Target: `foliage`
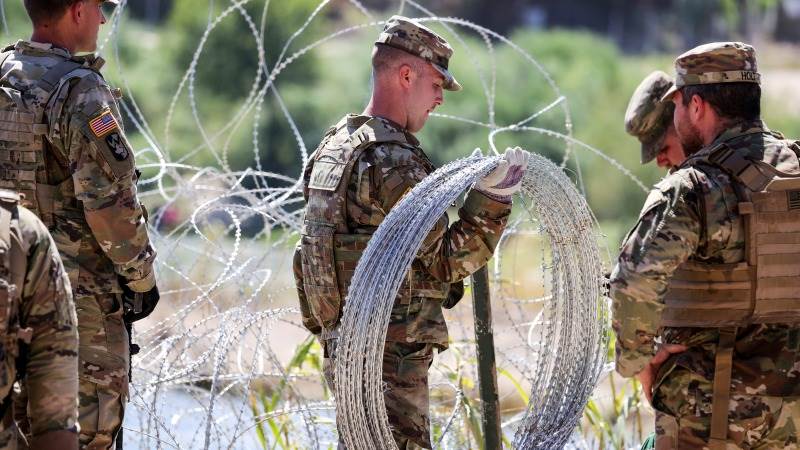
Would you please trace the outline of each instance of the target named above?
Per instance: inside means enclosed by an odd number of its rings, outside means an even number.
[[[297,435],[290,414],[281,414],[281,408],[290,406],[293,394],[289,386],[290,377],[297,375],[303,376],[318,377],[325,387],[325,383],[322,374],[322,353],[320,344],[315,337],[310,336],[295,348],[295,352],[284,371],[285,376],[280,379],[276,386],[255,390],[250,400],[252,413],[256,421],[256,432],[260,443],[266,449],[272,449],[292,450],[300,448],[297,443],[292,441],[292,437]],[[324,394],[328,397],[327,389]]]
[[[594,442],[599,450],[631,448],[644,441],[643,413],[646,401],[642,394],[640,383],[635,378],[627,380],[621,379],[612,372],[601,385],[608,385],[610,402],[603,402],[601,396],[595,395],[588,402],[584,412],[584,420],[581,426],[582,433],[587,442]],[[608,360],[614,360],[614,335],[609,347]]]
[[[230,149],[227,162],[234,171],[254,166],[254,154],[263,169],[297,177],[301,166],[294,137],[272,91],[268,93],[254,131],[250,124],[219,138],[204,139],[199,132],[185,87],[176,104],[169,137],[165,132],[168,111],[211,17],[230,6],[232,2],[212,2],[214,9],[210,15],[205,1],[176,0],[167,21],[157,27],[126,19],[121,24],[119,58],[113,57],[117,49],[103,49],[111,61],[104,73],[114,84],[125,87],[126,103],[141,108],[158,142],[174,161],[185,161],[200,166],[221,166],[226,160],[209,156],[211,152],[192,153],[198,148]],[[672,55],[631,56],[622,54],[610,41],[593,33],[560,30],[537,31],[518,27],[511,39],[529,52],[551,73],[571,107],[575,137],[606,152],[650,186],[664,173],[653,165],[640,166],[638,141],[624,133],[622,120],[629,96],[641,79],[653,69],[671,71]],[[278,62],[284,43],[318,5],[318,0],[251,1],[219,22],[202,50],[196,70],[197,114],[209,136],[214,136],[234,118],[254,84],[263,84],[265,74],[259,75],[254,30],[265,42],[265,63],[270,70]],[[297,122],[303,144],[312,151],[327,128],[348,112],[359,112],[369,99],[370,81],[369,56],[376,29],[370,28],[339,37],[298,59],[276,78],[281,98]],[[482,40],[467,32],[464,44],[453,40],[456,53],[451,69],[466,88],[460,93],[447,93],[445,103],[438,112],[488,122],[487,100],[479,74],[489,82],[496,67],[496,123],[504,125],[519,121],[558,98],[534,68],[509,46],[497,44],[492,55],[485,53]],[[576,146],[568,168],[582,187],[613,248],[635,219],[646,194],[600,158]],[[587,407],[584,433],[615,449],[624,445],[621,429],[640,412],[642,402],[636,382],[620,383],[611,376],[612,400],[610,410],[594,400]],[[438,165],[468,154],[476,147],[488,148],[486,128],[434,117],[418,137]],[[269,416],[287,405],[292,396],[284,379],[251,398],[252,414],[268,417],[256,425],[264,448],[294,448],[290,437],[291,421],[284,416]],[[565,145],[559,141],[528,132],[499,135],[496,146],[519,145],[560,162]],[[481,441],[478,409],[467,394],[473,382],[454,369],[451,381],[459,389],[466,429],[458,430],[468,444]],[[800,120],[783,100],[764,98],[764,116],[770,126],[790,136],[800,136]],[[321,377],[320,347],[311,337],[298,347],[285,373]],[[284,57],[340,27],[339,19],[324,10],[288,49]],[[4,8],[7,41],[29,37],[29,24],[21,1],[2,1]],[[708,3],[684,1],[675,2],[693,21],[681,24],[690,33],[711,15]],[[566,132],[562,111],[558,107],[536,119],[531,125]],[[731,28],[741,19],[734,0],[720,0]],[[527,394],[509,372],[500,367],[499,374],[510,379],[521,397],[527,402]],[[137,149],[149,144],[135,130],[130,136]],[[774,0],[759,0],[757,8],[774,7]],[[434,423],[434,435],[443,431]],[[128,131],[136,128],[127,120]]]

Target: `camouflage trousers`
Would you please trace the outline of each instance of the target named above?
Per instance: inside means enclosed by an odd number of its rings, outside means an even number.
[[[13,405],[10,405],[4,416],[0,420],[0,446],[0,450],[8,450],[27,449],[27,442],[16,425],[14,419],[14,414]]]
[[[383,380],[385,384],[384,398],[387,409],[387,414],[393,435],[400,450],[412,450],[418,448],[431,449],[432,445],[430,439],[429,421],[428,370],[433,360],[433,348],[432,344],[412,343],[386,342],[383,361]],[[324,375],[329,386],[333,390],[334,381],[335,339],[325,341]],[[345,450],[344,444],[340,441],[338,450]]]
[[[114,448],[115,440],[123,421],[125,404],[128,398],[129,340],[127,331],[122,318],[121,300],[114,293],[101,296],[75,298],[80,342],[79,353],[80,376],[79,383],[79,400],[80,448],[90,450]]]
[[[656,410],[656,450],[679,449],[707,449],[711,423],[712,383],[704,377],[681,367],[675,367],[657,386],[654,392],[653,402]],[[727,449],[800,449],[800,397],[780,397],[749,395],[739,395],[732,393],[730,399]]]

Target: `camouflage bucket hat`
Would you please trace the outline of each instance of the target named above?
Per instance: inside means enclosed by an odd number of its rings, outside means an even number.
[[[665,134],[673,119],[674,105],[668,101],[661,101],[662,96],[674,85],[672,78],[662,71],[655,71],[646,77],[635,90],[629,102],[625,116],[625,128],[627,133],[638,138],[641,143],[641,163],[646,164],[653,160],[659,152],[663,144]]]
[[[680,55],[675,61],[676,78],[674,86],[663,95],[662,100],[669,100],[675,92],[684,86],[691,85],[711,84],[735,82],[748,82],[760,84],[760,75],[757,71],[755,50],[752,46],[739,42],[716,42],[699,46]]]
[[[449,60],[453,53],[453,49],[446,40],[432,30],[406,17],[395,15],[387,21],[375,44],[384,44],[407,52],[427,61],[445,77],[444,89],[455,91],[462,90],[461,86],[448,70]]]

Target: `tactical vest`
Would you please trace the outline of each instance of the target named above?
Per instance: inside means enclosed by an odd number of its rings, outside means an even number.
[[[720,143],[702,161],[719,167],[731,177],[738,200],[738,213],[742,216],[745,227],[745,261],[731,264],[708,264],[692,259],[679,266],[669,283],[664,299],[662,326],[720,328],[720,338],[716,354],[712,416],[711,440],[712,448],[724,448],[727,434],[728,405],[730,393],[733,349],[738,328],[752,324],[800,324],[800,174],[782,172],[764,161],[747,159],[724,143]],[[800,151],[795,142],[792,147],[797,155]]]
[[[12,384],[19,378],[24,367],[20,357],[32,339],[32,329],[21,327],[19,313],[23,286],[16,284],[23,281],[25,277],[24,271],[27,266],[27,257],[20,251],[21,242],[13,243],[12,238],[21,241],[21,235],[12,236],[13,232],[19,233],[18,229],[12,230],[11,225],[12,217],[15,215],[20,198],[17,194],[4,190],[0,190],[0,343],[3,357],[0,361],[0,406],[0,421],[4,416],[10,405]]]
[[[50,229],[53,225],[53,213],[56,205],[60,211],[74,209],[82,215],[82,211],[74,204],[74,185],[70,176],[58,184],[51,185],[46,182],[48,175],[44,154],[48,145],[46,137],[49,130],[45,115],[45,111],[48,101],[58,88],[70,80],[85,75],[91,68],[76,60],[65,60],[50,68],[36,84],[24,91],[9,85],[6,79],[9,70],[4,69],[5,63],[13,53],[14,46],[4,48],[0,56],[0,188],[8,189],[23,194],[22,205],[33,211]],[[98,64],[102,66],[102,60],[98,60]],[[65,160],[61,165],[68,166]]]
[[[329,130],[310,161],[312,166],[308,184],[308,196],[303,228],[301,234],[301,249],[304,291],[312,314],[326,331],[333,330],[340,318],[346,296],[359,259],[366,248],[371,234],[353,233],[347,225],[347,187],[355,166],[363,152],[376,144],[389,143],[412,146],[404,132],[389,131],[380,120],[373,117],[355,130],[347,126],[347,118]],[[414,262],[401,287],[398,295],[400,304],[408,304],[412,298],[447,299],[449,284],[439,282],[423,271],[420,263]]]

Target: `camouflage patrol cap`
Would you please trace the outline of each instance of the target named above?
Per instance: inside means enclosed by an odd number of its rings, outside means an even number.
[[[664,94],[662,100],[667,100],[678,90],[684,86],[736,82],[748,82],[760,84],[760,75],[757,71],[755,50],[752,46],[739,42],[716,42],[702,45],[686,52],[678,57],[675,61],[676,77],[674,86]]]
[[[661,98],[674,84],[672,78],[662,71],[655,71],[646,77],[636,89],[629,102],[625,116],[625,128],[627,133],[638,138],[641,143],[641,163],[645,164],[653,160],[657,155],[663,144],[665,133],[672,121],[674,109],[674,104],[668,101],[662,103]]]
[[[411,19],[398,15],[394,15],[386,22],[384,28],[375,43],[387,45],[402,50],[427,61],[444,76],[445,80],[443,87],[448,90],[455,91],[461,90],[461,86],[448,70],[449,60],[453,53],[453,49],[446,40],[432,30]]]

